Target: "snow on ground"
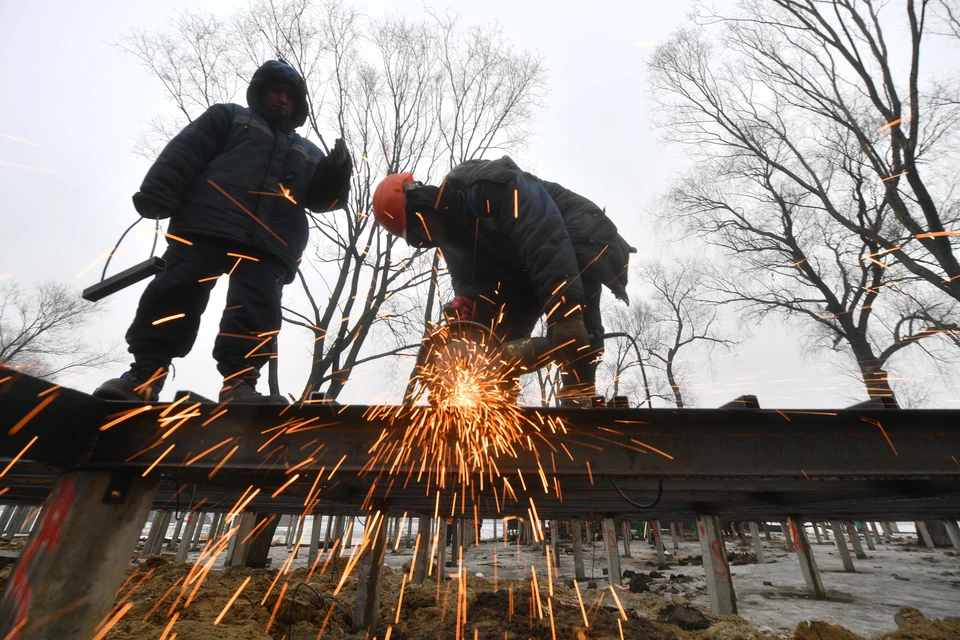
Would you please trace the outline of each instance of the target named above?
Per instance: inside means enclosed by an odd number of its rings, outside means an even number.
[[[868,639],[896,629],[893,617],[903,606],[914,606],[931,619],[960,615],[960,560],[953,551],[919,547],[914,533],[895,534],[893,542],[879,545],[876,551],[867,550],[868,560],[854,560],[856,573],[845,573],[833,541],[817,545],[811,530],[807,531],[829,600],[819,601],[808,599],[797,556],[788,552],[780,534],[774,532],[772,542],[761,537],[767,563],[731,566],[739,613],[761,631],[791,636],[799,621],[820,620],[841,625]],[[543,578],[547,570],[543,552],[489,541],[466,549],[463,559],[471,576],[481,572],[488,580],[494,577],[494,552],[499,580],[529,579],[531,564]],[[676,559],[700,556],[700,543],[691,539],[681,540],[679,550],[674,551],[669,535],[663,535],[671,567],[662,571],[665,578],[651,582],[652,590],[676,601],[687,600],[708,610],[709,606],[702,567],[697,564],[678,565]],[[631,543],[632,558],[621,557],[621,571],[649,572],[655,569],[656,554],[652,546],[639,539]],[[606,556],[601,541],[584,546],[585,569],[588,579],[594,579],[600,588],[606,588]],[[574,577],[573,557],[570,543],[561,544],[559,579],[566,582]],[[412,559],[412,549],[388,550],[384,563],[396,570]],[[291,568],[307,567],[308,525],[302,538],[302,546]],[[280,567],[291,553],[281,544],[271,549],[272,567]],[[753,552],[749,537],[746,546],[736,538],[726,541],[728,552]],[[285,540],[285,527],[280,527],[274,537],[275,544]],[[670,574],[683,574],[683,581],[669,581]],[[199,555],[191,552],[191,562]],[[901,531],[913,528],[901,526]]]

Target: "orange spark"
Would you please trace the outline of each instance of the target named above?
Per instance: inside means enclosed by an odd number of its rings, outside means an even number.
[[[130,609],[134,606],[134,602],[127,602],[105,625],[93,638],[93,640],[102,640],[105,636],[121,618],[123,618]]]
[[[289,244],[262,221],[212,180],[208,179],[207,182],[210,184],[237,206],[272,235],[285,246]]]
[[[53,173],[51,170],[25,165],[7,162],[5,161],[0,161],[0,166],[23,169],[25,170],[49,174]]]
[[[960,235],[960,229],[955,230],[948,230],[936,232],[930,232],[916,235],[915,237],[919,239],[941,237],[949,236]]]
[[[153,405],[147,405],[129,411],[123,414],[118,418],[110,422],[105,424],[99,428],[100,431],[104,431],[134,416],[153,409]]]
[[[146,477],[153,468],[174,448],[176,444],[171,444],[147,469],[143,472],[142,477]]]
[[[171,630],[178,618],[180,613],[181,612],[177,611],[172,616],[168,624],[161,635],[159,640],[167,640],[169,634]]]
[[[189,460],[185,464],[185,466],[189,466],[195,462],[209,453],[226,444],[233,440],[233,436],[213,446]]]
[[[275,498],[286,488],[301,476],[298,474],[294,474],[291,478],[275,491],[271,496],[271,498]]]
[[[589,628],[589,622],[585,610],[580,590],[577,582],[574,578],[573,582],[577,596],[579,604],[585,625],[585,627]]]
[[[9,470],[20,458],[37,440],[39,436],[34,436],[29,442],[8,464],[0,473],[0,477],[3,477]]]
[[[24,426],[44,409],[59,395],[59,391],[47,397],[31,410],[22,418],[8,431],[8,435],[12,436],[19,432]]]
[[[631,442],[633,442],[642,446],[671,460],[674,460],[674,457],[652,446],[631,438]]]
[[[166,322],[182,318],[184,318],[186,314],[184,313],[180,313],[158,319],[150,323],[155,326]]]
[[[620,613],[623,620],[627,620],[627,617],[620,601],[616,593],[612,584],[609,587]]]
[[[238,449],[240,445],[235,445],[224,457],[218,464],[211,472],[208,476],[208,479],[212,479],[215,474],[219,471],[224,464]]]

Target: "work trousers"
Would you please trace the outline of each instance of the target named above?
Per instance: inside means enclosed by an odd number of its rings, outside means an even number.
[[[475,301],[475,320],[488,327],[492,324],[497,335],[504,341],[530,337],[544,311],[540,306],[533,282],[525,272],[517,273],[515,268],[503,262],[488,257],[477,270],[478,274],[475,278],[485,290]],[[564,388],[569,391],[592,387],[595,383],[597,368],[603,353],[603,328],[600,308],[602,284],[592,278],[581,276],[585,297],[583,313],[586,330],[592,335],[591,349],[579,353],[574,360],[561,365],[561,377]],[[548,338],[553,332],[548,329]]]
[[[281,298],[286,268],[278,260],[238,247],[229,247],[214,241],[194,240],[192,246],[172,240],[163,256],[167,268],[152,280],[143,293],[133,322],[125,337],[137,364],[168,366],[173,358],[186,356],[193,347],[210,292],[220,277],[229,277],[227,298],[213,352],[220,373],[225,377],[247,369],[239,378],[258,379],[260,369],[275,352],[273,340],[264,340],[281,326]]]

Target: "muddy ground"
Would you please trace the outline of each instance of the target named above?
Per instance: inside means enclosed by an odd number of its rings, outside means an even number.
[[[493,581],[492,543],[471,548],[467,576],[466,623],[460,627],[460,637],[482,639],[621,638],[649,638],[655,640],[786,640],[960,640],[960,619],[930,620],[914,607],[890,610],[892,633],[859,635],[838,625],[816,620],[802,622],[790,631],[755,625],[738,616],[713,616],[704,606],[705,587],[698,556],[677,553],[669,569],[657,573],[642,548],[631,563],[638,576],[623,582],[644,591],[632,594],[627,588],[615,590],[627,617],[624,621],[603,575],[594,578],[597,589],[584,582],[580,587],[584,610],[562,570],[553,585],[554,598],[547,598],[550,585],[541,555],[529,550],[500,551],[497,580]],[[187,608],[183,604],[195,585],[180,593],[192,565],[171,563],[171,556],[136,558],[118,595],[117,610],[130,601],[134,605],[107,635],[106,640],[158,639],[301,640],[323,638],[385,638],[389,630],[391,639],[457,638],[458,580],[437,581],[435,572],[422,586],[405,583],[399,617],[397,613],[402,577],[408,571],[410,556],[401,551],[387,554],[382,584],[379,627],[369,635],[351,633],[357,570],[352,571],[338,594],[333,596],[348,560],[344,558],[321,575],[319,566],[308,583],[303,549],[292,572],[278,578],[278,570],[216,569],[206,579]],[[730,563],[740,571],[760,570],[749,551],[731,548]],[[540,602],[531,598],[530,564],[537,566]],[[248,577],[249,581],[217,626],[213,623]],[[276,567],[289,552],[281,544],[271,551]],[[0,588],[8,580],[13,566],[0,568]],[[917,554],[910,547],[895,552],[899,559]],[[735,578],[739,591],[746,593],[745,574]],[[601,572],[588,558],[588,575]],[[565,557],[561,567],[569,572],[569,561]],[[764,544],[776,553],[776,542]],[[173,615],[178,618],[168,630]],[[552,604],[553,626],[549,623]]]

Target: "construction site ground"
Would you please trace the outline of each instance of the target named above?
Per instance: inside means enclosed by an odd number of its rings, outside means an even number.
[[[812,545],[830,600],[816,601],[807,598],[798,562],[776,532],[772,541],[763,540],[767,564],[757,565],[750,544],[727,540],[740,616],[717,616],[710,614],[698,542],[683,538],[676,552],[667,538],[669,568],[656,570],[654,548],[640,540],[632,541],[632,558],[621,558],[621,570],[642,574],[649,591],[631,593],[627,588],[615,590],[628,619],[617,624],[620,613],[604,573],[607,559],[601,542],[584,545],[587,580],[579,584],[590,626],[585,625],[575,589],[571,585],[574,567],[571,545],[560,544],[559,577],[554,576],[553,630],[550,625],[547,598],[549,586],[544,555],[536,550],[487,541],[464,551],[468,596],[463,638],[621,638],[628,638],[721,640],[787,638],[802,640],[847,640],[882,638],[886,640],[957,640],[960,633],[960,601],[960,560],[954,552],[918,546],[914,536],[899,536],[856,562],[857,573],[845,573],[833,544]],[[307,586],[307,548],[301,547],[279,607],[277,603],[284,581],[274,568],[214,570],[207,578],[190,607],[182,611],[167,636],[182,640],[219,639],[298,640],[325,638],[365,638],[350,632],[357,571],[351,572],[338,595],[333,595],[350,552],[321,576],[319,565]],[[386,550],[377,636],[382,640],[392,624],[391,638],[456,638],[458,582],[451,578],[438,583],[434,575],[421,586],[405,584],[399,619],[397,614],[402,572],[408,572],[413,550],[402,547]],[[161,637],[175,612],[171,607],[191,564],[176,564],[166,555],[135,559],[118,599],[135,603],[105,638],[109,640]],[[291,554],[282,543],[271,550],[271,566],[280,567]],[[213,623],[248,575],[250,581],[218,626]],[[531,565],[536,567],[542,603],[531,602]],[[9,579],[10,566],[0,570],[0,587]]]

